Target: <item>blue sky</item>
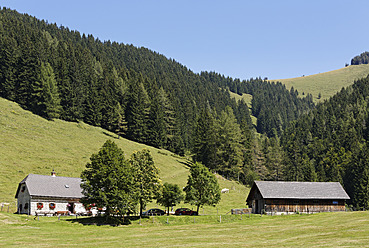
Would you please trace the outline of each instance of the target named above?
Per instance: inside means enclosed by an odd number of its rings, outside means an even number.
[[[253,77],[267,77],[271,79],[278,79],[296,77],[324,72],[341,68],[355,56],[365,51],[369,51],[369,1],[355,0],[346,1],[334,0],[287,1],[283,0],[276,1],[196,0],[179,1],[171,0],[90,1],[66,0],[56,2],[43,0],[0,0],[0,6],[10,8],[69,28],[87,34],[91,34],[96,38],[148,48],[175,60],[195,72],[206,71],[215,71],[234,78],[247,79]]]

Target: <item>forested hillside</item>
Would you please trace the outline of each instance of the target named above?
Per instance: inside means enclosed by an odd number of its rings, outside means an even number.
[[[281,142],[286,155],[284,165],[285,176],[287,180],[310,181],[338,181],[342,183],[348,192],[354,205],[368,209],[369,205],[369,149],[368,147],[369,135],[368,123],[369,119],[368,104],[369,100],[369,77],[357,81],[351,86],[343,89],[329,100],[317,105],[316,109],[290,125],[283,134]]]
[[[288,91],[280,84],[272,84],[259,79],[242,82],[211,73],[196,74],[182,65],[151,50],[109,41],[102,42],[91,35],[81,34],[65,27],[39,20],[26,14],[20,14],[15,11],[4,8],[0,12],[0,96],[19,103],[22,107],[48,119],[58,118],[70,121],[80,121],[112,131],[126,138],[146,144],[169,150],[182,155],[188,152],[196,161],[200,161],[213,170],[228,177],[238,178],[245,183],[257,177],[258,167],[253,166],[255,161],[259,161],[260,142],[254,134],[248,106],[244,101],[237,101],[230,97],[229,90],[238,93],[248,93],[253,95],[252,109],[254,114],[258,119],[257,131],[275,137],[280,134],[289,121],[293,120],[313,107],[311,97],[301,99],[295,90]]]
[[[278,82],[270,82],[259,78],[246,80],[241,81],[237,79],[228,78],[213,72],[203,72],[201,75],[210,81],[216,83],[219,87],[228,88],[232,91],[240,95],[244,93],[252,95],[252,114],[258,119],[256,128],[259,133],[263,133],[270,137],[280,136],[290,121],[295,120],[303,114],[307,113],[315,106],[312,99],[312,97],[309,93],[306,97],[298,97],[299,93],[292,86],[291,90],[287,90],[285,86]]]

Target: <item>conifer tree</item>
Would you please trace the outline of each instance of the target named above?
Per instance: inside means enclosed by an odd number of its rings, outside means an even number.
[[[215,121],[209,109],[205,108],[200,114],[197,121],[194,133],[193,144],[192,153],[193,151],[193,159],[195,162],[199,162],[205,165],[211,170],[218,170],[217,161],[217,144],[215,128]]]
[[[357,156],[354,156],[353,164],[351,166],[353,169],[352,175],[353,174],[353,202],[354,206],[358,209],[369,209],[369,150],[366,144],[358,153]]]
[[[15,53],[16,51],[16,42],[12,39],[5,37],[1,37],[0,42],[0,96],[13,101],[16,99],[16,66],[18,58]]]
[[[132,80],[129,86],[126,109],[125,113],[126,117],[127,125],[127,138],[143,143],[147,143],[148,131],[148,123],[149,109],[150,103],[148,95],[144,87],[143,82],[143,78],[141,73],[136,80]]]
[[[153,96],[151,100],[149,119],[149,144],[159,148],[163,147],[166,142],[167,134],[166,136],[167,130],[165,122],[165,109],[164,105],[163,100],[159,94],[159,89],[158,91],[157,87],[155,83],[152,90],[153,92]]]
[[[40,68],[40,62],[38,58],[34,44],[29,38],[25,42],[24,47],[22,51],[22,55],[20,58],[18,65],[18,73],[16,89],[17,94],[16,99],[22,106],[29,109],[35,113],[40,114],[41,112],[40,106],[40,102],[42,102],[42,95],[43,89],[41,84],[39,80]]]
[[[43,101],[42,105],[42,112],[41,114],[46,117],[51,119],[60,117],[59,116],[61,107],[60,104],[60,100],[58,91],[57,84],[53,70],[50,64],[48,63],[41,63],[40,81],[43,89],[42,96]]]
[[[242,137],[241,130],[233,113],[233,111],[228,105],[225,110],[221,112],[218,123],[218,142],[217,155],[218,163],[221,167],[220,169],[220,173],[232,178],[237,178],[241,172],[243,155],[242,150]]]

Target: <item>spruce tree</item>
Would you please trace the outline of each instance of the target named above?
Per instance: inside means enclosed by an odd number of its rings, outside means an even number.
[[[221,112],[218,123],[217,128],[218,143],[217,152],[217,158],[220,169],[219,168],[220,173],[226,176],[232,178],[237,179],[241,171],[243,159],[242,146],[242,135],[241,130],[233,113],[233,111],[228,105],[225,110]]]
[[[50,64],[48,63],[42,63],[41,65],[40,80],[42,87],[43,90],[42,95],[42,109],[41,115],[42,115],[50,119],[57,118],[59,117],[61,107],[60,105],[60,101],[57,84],[53,70]]]
[[[194,133],[192,152],[193,152],[193,159],[195,162],[199,162],[205,165],[211,170],[215,171],[219,169],[217,162],[217,138],[215,130],[215,121],[209,109],[205,108],[200,114],[197,121]]]
[[[143,84],[143,78],[140,74],[137,79],[131,81],[129,86],[126,109],[125,113],[127,124],[127,138],[143,143],[147,143],[148,131],[148,125],[149,109],[150,103],[148,95]]]
[[[353,191],[354,189],[353,198],[353,202],[354,206],[358,209],[369,209],[369,150],[367,144],[361,150],[358,155],[355,159],[356,160],[353,165],[350,166],[353,168]]]

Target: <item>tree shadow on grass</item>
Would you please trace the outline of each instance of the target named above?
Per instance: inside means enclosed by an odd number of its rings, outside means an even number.
[[[96,216],[94,217],[82,217],[78,218],[68,219],[65,221],[69,221],[73,223],[78,223],[84,225],[108,226],[113,226],[128,225],[132,224],[132,221],[136,221],[141,218],[138,216],[127,216],[123,218],[113,217],[100,216]],[[141,217],[144,218],[149,218],[147,217]]]
[[[110,133],[103,131],[103,134],[107,136],[115,139],[119,139],[121,137],[118,135],[114,135]]]
[[[184,166],[184,168],[189,169],[192,165],[193,163],[189,161],[185,161],[175,160]]]

